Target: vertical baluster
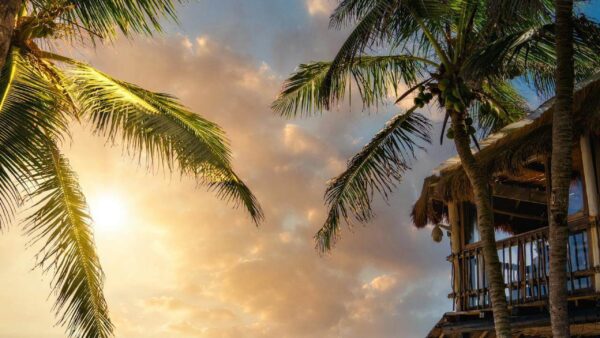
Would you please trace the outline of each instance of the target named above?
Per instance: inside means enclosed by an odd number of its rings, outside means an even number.
[[[505,250],[506,252],[506,245],[504,241],[502,244],[502,270],[503,282],[506,284],[506,288],[510,289],[509,280],[507,270],[506,259],[506,255]],[[509,305],[512,305],[512,297],[510,296],[510,292],[509,290],[509,294],[508,301]]]
[[[520,303],[524,303],[526,296],[526,290],[525,259],[525,252],[526,250],[524,245],[525,241],[524,239],[518,239],[519,251],[518,249],[519,255],[519,263],[518,261],[519,267],[518,271],[519,275],[518,278],[519,282],[520,298]]]
[[[513,241],[511,239],[508,243],[508,247],[509,263],[508,267],[509,271],[509,298],[511,299],[511,303],[512,305],[513,293],[513,278],[512,251],[512,246]]]
[[[571,292],[575,292],[575,282],[573,274],[572,257],[571,252],[573,248],[572,247],[570,242],[571,236],[569,236],[568,239],[567,256],[569,279],[569,281],[571,285]]]
[[[467,261],[468,278],[467,285],[467,292],[466,297],[470,307],[472,308],[473,304],[471,304],[471,300],[470,295],[472,291],[472,263],[471,258],[472,260],[472,251],[469,251],[467,255],[466,261]]]
[[[533,300],[535,296],[534,291],[534,282],[535,284],[534,277],[534,266],[533,249],[533,245],[534,241],[533,236],[529,236],[528,238],[529,248],[530,268],[529,266],[529,288],[530,292],[529,292],[531,300],[532,298]]]
[[[468,251],[464,253],[463,261],[464,267],[464,273],[465,277],[464,281],[463,296],[466,305],[468,309],[470,306],[468,299],[469,285],[469,253]]]
[[[579,246],[578,239],[580,235],[580,233],[576,233],[578,234],[573,234],[571,235],[573,239],[574,245],[573,251],[575,256],[575,270],[573,271],[578,271],[580,270],[579,257]]]
[[[581,233],[582,239],[582,251],[583,253],[582,257],[583,263],[582,261],[583,266],[580,268],[583,270],[589,270],[590,266],[590,263],[588,253],[589,237],[589,233],[587,230]],[[593,277],[591,277],[592,275],[590,277],[586,277],[585,280],[585,288],[591,288],[592,286],[591,281]]]
[[[455,285],[455,273],[456,275],[454,260],[455,260],[455,256],[456,255],[452,254],[451,271],[451,288],[453,296],[452,299],[453,297],[452,311],[454,312],[456,311],[456,307],[457,297]]]
[[[548,243],[548,238],[546,233],[544,231],[544,277],[546,292],[546,296],[548,296],[550,285],[550,280],[548,275],[548,271],[549,267],[550,257],[548,257],[548,248],[549,250]]]
[[[465,254],[467,254],[463,251],[460,255],[460,261],[459,261],[461,268],[461,297],[462,308],[467,310],[467,302],[466,304],[464,297],[465,299],[466,284],[466,280],[465,275],[466,271],[465,262]]]
[[[480,309],[483,305],[480,298],[481,294],[480,275],[479,247],[475,251],[475,257],[476,277],[475,275],[476,280],[476,284],[477,292],[476,291],[477,303]]]
[[[543,286],[542,281],[542,275],[543,277],[542,269],[544,265],[542,261],[543,255],[542,257],[542,252],[544,243],[540,234],[537,234],[536,237],[535,248],[537,252],[537,269],[535,277],[537,281],[538,293],[538,300],[542,300],[542,290]],[[541,244],[542,246],[539,245]]]
[[[467,277],[466,281],[465,296],[465,301],[468,305],[471,308],[469,296],[470,288],[470,275],[471,277],[470,268],[470,252],[467,252],[465,256],[465,262]]]
[[[517,299],[517,303],[518,305],[521,301],[522,296],[521,271],[522,264],[521,263],[521,256],[522,252],[521,247],[521,242],[519,238],[517,238],[516,241],[516,249],[517,247],[516,256],[516,267],[515,265],[516,271]]]
[[[589,263],[588,250],[589,240],[588,242],[589,237],[587,231],[583,232],[582,233],[582,244],[583,256],[584,264],[583,269],[589,269],[590,265]]]

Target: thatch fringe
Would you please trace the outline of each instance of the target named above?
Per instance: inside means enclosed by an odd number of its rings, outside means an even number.
[[[430,176],[424,180],[422,191],[421,195],[414,205],[411,213],[411,217],[413,222],[417,228],[422,228],[426,226],[430,223],[437,223],[441,221],[443,217],[442,213],[436,212],[433,204],[435,200],[431,194],[435,188],[435,184],[439,181],[439,176]]]

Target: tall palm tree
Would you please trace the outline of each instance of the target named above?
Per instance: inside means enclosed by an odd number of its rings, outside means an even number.
[[[328,183],[325,197],[330,209],[325,223],[315,236],[319,251],[329,251],[338,237],[342,220],[349,224],[354,220],[363,223],[373,218],[372,197],[375,191],[386,198],[408,169],[417,149],[431,141],[430,120],[417,111],[425,105],[434,103],[446,113],[440,142],[445,135],[446,124],[451,121],[446,136],[453,139],[462,164],[473,189],[473,200],[476,206],[497,337],[510,337],[510,326],[503,280],[496,248],[490,201],[489,178],[472,154],[471,145],[477,146],[477,136],[483,136],[524,115],[527,110],[525,101],[513,86],[512,79],[520,76],[543,93],[549,93],[554,83],[553,71],[556,61],[551,1],[505,1],[459,0],[445,2],[421,0],[342,0],[331,16],[331,26],[338,28],[357,23],[333,61],[304,64],[286,81],[280,94],[271,107],[286,117],[306,115],[329,108],[340,101],[355,85],[366,108],[388,103],[391,91],[397,98],[396,103],[413,94],[417,94],[411,108],[392,117],[364,148],[350,160],[346,170]],[[575,38],[581,51],[577,60],[578,76],[582,76],[598,64],[596,54],[584,42],[588,37],[583,30]],[[399,94],[401,82],[407,84],[409,89]]]
[[[7,0],[0,3],[0,70],[3,66],[10,46],[10,43],[15,24],[15,20],[21,4],[21,0]]]
[[[574,135],[573,128],[573,91],[574,87],[573,34],[573,24],[572,20],[573,0],[556,0],[556,47],[557,62],[556,75],[556,108],[553,113],[552,137],[551,174],[551,192],[549,224],[550,266],[549,293],[551,324],[553,337],[570,337],[567,292],[567,257],[568,225],[567,220],[569,196],[569,189],[572,173],[572,143]]]
[[[69,124],[84,123],[91,126],[94,133],[115,141],[121,141],[128,151],[149,164],[192,177],[224,199],[244,207],[257,225],[264,215],[254,195],[232,169],[230,149],[222,128],[190,111],[175,98],[166,94],[151,92],[133,84],[116,79],[84,63],[57,54],[39,47],[52,45],[52,40],[61,39],[73,42],[111,39],[119,29],[126,34],[137,32],[148,33],[160,28],[158,21],[161,17],[174,15],[173,2],[166,0],[122,1],[67,0],[24,0],[15,21],[9,49],[0,77],[0,230],[10,223],[16,210],[24,204],[30,208],[24,223],[25,233],[40,245],[39,266],[53,274],[51,285],[56,298],[55,309],[60,323],[71,337],[111,337],[114,331],[103,292],[103,274],[93,240],[92,222],[86,201],[75,174],[60,149],[60,144],[69,139]]]

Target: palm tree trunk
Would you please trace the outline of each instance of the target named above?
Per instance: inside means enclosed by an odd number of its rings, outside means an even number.
[[[14,28],[15,28],[15,20],[19,10],[21,4],[21,0],[2,0],[0,3],[0,71],[4,66],[8,51],[10,46]]]
[[[557,59],[556,82],[556,103],[553,115],[552,144],[551,171],[551,194],[549,222],[550,270],[549,290],[550,312],[553,337],[570,337],[568,315],[567,288],[567,252],[568,230],[567,216],[568,212],[568,194],[572,171],[572,152],[573,130],[572,113],[574,80],[573,69],[573,44],[572,37],[573,27],[572,18],[573,0],[556,0],[556,45]]]
[[[491,198],[488,174],[484,172],[477,162],[470,149],[470,137],[466,130],[465,113],[452,112],[450,116],[454,133],[454,141],[463,167],[472,186],[475,206],[477,210],[477,222],[483,247],[486,276],[489,288],[489,294],[492,305],[496,335],[499,338],[511,338],[510,319],[505,292],[505,285],[502,273],[496,245]]]

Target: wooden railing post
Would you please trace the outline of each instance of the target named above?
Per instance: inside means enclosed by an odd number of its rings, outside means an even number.
[[[598,193],[596,181],[596,174],[594,168],[593,159],[589,135],[587,134],[583,134],[580,139],[580,147],[582,156],[583,168],[583,172],[588,208],[588,212],[590,220],[590,237],[592,256],[592,267],[596,267],[600,265],[600,251],[597,225],[598,213]],[[600,273],[595,272],[594,275],[594,286],[596,291],[600,291]]]
[[[451,234],[451,248],[453,260],[452,260],[454,275],[452,275],[454,288],[453,292],[455,296],[454,299],[456,311],[462,311],[463,307],[461,293],[463,291],[461,287],[462,283],[461,277],[463,273],[459,259],[461,252],[462,245],[461,240],[460,217],[457,202],[451,201],[447,203],[448,211],[448,220],[450,224]]]

